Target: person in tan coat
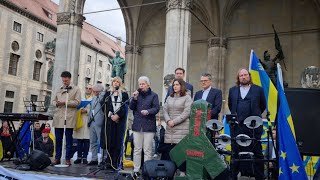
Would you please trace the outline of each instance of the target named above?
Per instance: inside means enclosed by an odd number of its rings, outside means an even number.
[[[181,79],[174,79],[172,85],[173,90],[171,94],[167,99],[166,103],[164,104],[163,109],[164,118],[167,124],[164,141],[164,146],[166,147],[164,152],[162,152],[161,159],[164,160],[171,160],[169,154],[170,150],[184,138],[189,132],[189,119],[191,108],[192,101],[191,97],[187,94],[186,83]],[[186,170],[186,165],[184,162],[179,168],[183,174]]]
[[[78,129],[74,129],[73,139],[77,139],[77,158],[74,162],[74,164],[80,164],[81,162],[84,164],[88,164],[87,157],[89,151],[90,143],[90,139],[89,141],[90,135],[89,127],[87,125],[89,121],[90,103],[88,105],[82,108],[81,109],[81,117],[83,122],[83,126],[82,127]],[[85,91],[85,95],[82,100],[83,101],[91,101],[93,97],[92,90],[93,92],[92,85],[87,85]]]
[[[67,71],[63,71],[61,75],[63,85],[58,91],[55,96],[53,100],[53,105],[55,105],[57,109],[53,119],[53,124],[52,124],[55,129],[56,144],[55,157],[53,164],[59,164],[63,147],[62,146],[64,127],[66,104],[67,106],[66,129],[65,135],[66,139],[66,157],[65,157],[67,165],[71,165],[72,151],[71,153],[72,147],[73,136],[72,138],[73,128],[75,128],[76,122],[76,115],[77,109],[76,109],[79,105],[81,101],[81,93],[79,88],[71,83],[71,73]],[[67,99],[68,96],[68,101]]]

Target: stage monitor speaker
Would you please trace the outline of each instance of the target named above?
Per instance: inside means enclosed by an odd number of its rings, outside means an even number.
[[[37,170],[41,170],[47,167],[51,164],[51,161],[47,154],[41,151],[37,150],[33,150],[29,156],[28,161],[28,163],[30,167],[30,169]]]
[[[300,149],[300,152],[306,155],[320,155],[320,142],[317,134],[320,129],[320,89],[291,88],[287,88],[285,91],[292,117],[295,128],[297,142]]]
[[[176,168],[175,164],[173,162],[165,160],[149,160],[144,162],[142,176],[143,174],[143,179],[147,180],[154,179],[159,179],[157,178],[165,179],[169,179],[167,180],[173,179]]]

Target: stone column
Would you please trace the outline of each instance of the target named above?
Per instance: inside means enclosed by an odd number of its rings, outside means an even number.
[[[53,97],[62,84],[60,76],[62,71],[70,71],[72,75],[72,81],[76,86],[78,83],[78,74],[81,39],[81,35],[83,22],[85,18],[82,14],[85,0],[60,0],[59,8],[59,12],[57,15],[57,27],[56,48],[54,69],[53,84]]]
[[[137,75],[138,59],[141,54],[141,47],[132,45],[127,45],[125,48],[125,56],[127,70],[127,74],[125,76],[125,86],[127,89],[128,93],[131,93],[128,95],[132,95],[130,94],[137,89],[137,87],[138,81],[137,83],[138,78]]]
[[[223,100],[225,100],[226,96],[225,83],[224,85],[225,75],[225,63],[227,48],[227,40],[220,37],[213,37],[208,40],[208,59],[207,68],[208,72],[212,75],[213,87],[215,87],[221,90],[223,94],[222,93]],[[222,109],[221,113],[225,113],[227,109],[226,102],[227,101],[223,101],[222,105]]]
[[[193,0],[167,0],[166,26],[165,47],[163,78],[167,75],[174,73],[175,68],[180,67],[187,69],[187,64],[189,56],[190,50],[191,25],[191,16],[190,9],[192,5]],[[163,100],[166,94],[166,90],[167,89],[163,88],[163,96],[162,98]]]
[[[224,91],[224,67],[226,55],[226,47],[227,43],[226,39],[224,39],[220,37],[213,37],[208,40],[208,57],[207,70],[212,76],[212,78],[213,86],[218,88]]]

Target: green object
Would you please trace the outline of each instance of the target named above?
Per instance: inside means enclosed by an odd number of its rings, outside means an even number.
[[[111,60],[109,59],[110,64],[112,64],[112,71],[111,75],[112,79],[114,77],[119,77],[123,80],[121,81],[124,82],[124,75],[127,73],[126,64],[125,60],[120,56],[120,52],[118,51],[115,52],[116,56]]]
[[[186,160],[186,177],[176,177],[176,179],[190,179],[194,180],[207,179],[213,179],[226,169],[226,165],[224,161],[220,158],[218,154],[206,135],[207,131],[206,125],[206,121],[210,119],[211,104],[210,104],[203,100],[198,100],[193,103],[191,109],[190,121],[189,130],[189,134],[178,143],[170,152],[170,158],[174,161],[178,167]]]

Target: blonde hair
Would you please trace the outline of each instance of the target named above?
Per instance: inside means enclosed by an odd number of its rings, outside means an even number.
[[[114,77],[111,82],[111,85],[110,90],[113,91],[115,90],[113,86],[113,82],[117,81],[118,83],[119,81],[119,89],[123,91],[124,91],[124,88],[122,83],[122,79],[121,78],[117,76],[118,77]]]

